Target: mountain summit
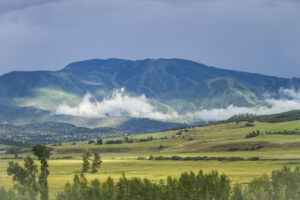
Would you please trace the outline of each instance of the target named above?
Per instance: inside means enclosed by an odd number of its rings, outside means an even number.
[[[265,94],[271,94],[276,98],[281,87],[298,90],[300,86],[300,79],[296,78],[290,79],[236,71],[220,69],[214,67],[210,67],[196,62],[180,59],[149,59],[133,61],[113,58],[105,60],[98,59],[76,62],[70,64],[60,71],[11,72],[0,77],[0,108],[5,114],[0,114],[0,120],[7,121],[20,121],[19,117],[20,113],[47,113],[53,111],[60,105],[65,103],[71,106],[77,106],[85,94],[89,93],[99,101],[106,97],[113,89],[125,88],[128,93],[133,96],[144,95],[155,105],[164,112],[189,112],[215,108],[225,108],[230,105],[242,107],[250,107],[255,106],[261,103]]]

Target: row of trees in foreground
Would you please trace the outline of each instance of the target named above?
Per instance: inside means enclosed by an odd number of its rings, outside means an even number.
[[[56,199],[59,200],[296,200],[300,199],[300,168],[293,170],[285,166],[283,169],[273,171],[270,178],[265,175],[261,177],[253,179],[249,184],[232,186],[229,179],[226,175],[219,175],[216,170],[206,174],[201,171],[197,174],[193,173],[184,173],[178,178],[169,177],[164,181],[157,183],[152,182],[147,179],[133,178],[129,179],[124,176],[116,182],[109,178],[101,184],[98,179],[88,182],[83,173],[75,175],[73,182],[66,184],[63,192],[57,194]],[[25,195],[21,196],[17,194],[12,190],[7,191],[0,189],[0,200],[32,200],[30,197]]]
[[[89,183],[83,174],[75,176],[72,184],[66,184],[64,191],[57,195],[57,200],[145,200],[300,200],[300,168],[293,170],[285,166],[283,169],[273,171],[271,178],[265,175],[261,177],[253,179],[249,184],[232,186],[229,179],[226,175],[219,175],[216,170],[206,174],[201,171],[197,174],[193,173],[184,173],[178,178],[169,177],[164,181],[158,183],[154,183],[147,179],[133,178],[129,179],[124,176],[115,183],[110,177],[100,185],[100,181],[96,179]]]

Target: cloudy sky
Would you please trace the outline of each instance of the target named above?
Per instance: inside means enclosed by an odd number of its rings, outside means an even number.
[[[0,0],[0,74],[15,70],[57,70],[74,61],[95,58],[107,58],[114,57],[130,59],[159,58],[182,58],[194,60],[205,64],[223,68],[254,72],[286,77],[300,77],[300,0]]]

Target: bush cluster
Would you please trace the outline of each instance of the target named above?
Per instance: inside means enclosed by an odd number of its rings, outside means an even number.
[[[295,135],[300,134],[299,130],[296,130],[292,131],[294,130],[287,131],[289,130],[284,130],[282,131],[278,131],[268,132],[264,133],[268,135],[274,134],[285,135]]]
[[[261,133],[259,130],[251,132],[244,137],[246,138],[251,138],[256,137],[262,134]]]
[[[104,143],[106,144],[121,144],[124,142],[121,140],[109,140]]]
[[[257,150],[265,147],[263,146],[265,145],[257,145],[253,146],[241,148],[239,147],[232,147],[227,150],[229,151],[252,151]]]
[[[125,137],[124,142],[129,143],[144,142],[146,142],[154,140],[159,140],[168,139],[168,137],[164,137],[158,138],[157,139],[152,136],[147,136],[149,137],[138,139],[130,139],[127,137]]]
[[[126,136],[125,138],[124,136],[124,140],[109,140],[104,143],[107,144],[116,144],[129,143],[146,142],[154,140],[161,140],[168,139],[168,137],[164,137],[158,138],[157,139],[152,136],[149,136],[145,138],[135,139],[131,139]],[[102,139],[98,140],[97,139],[97,144],[98,144],[102,145],[103,143]],[[95,142],[93,141],[89,141],[88,144],[92,144]]]

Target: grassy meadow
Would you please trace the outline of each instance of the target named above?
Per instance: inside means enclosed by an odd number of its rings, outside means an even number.
[[[300,121],[291,121],[293,122],[271,123],[267,123],[255,122],[255,127],[247,127],[244,122],[213,125],[149,134],[144,134],[132,136],[128,136],[128,140],[132,139],[136,141],[132,143],[112,144],[97,145],[95,144],[88,144],[88,142],[64,143],[60,146],[48,145],[53,149],[49,163],[50,169],[49,183],[50,189],[50,196],[53,200],[57,192],[62,191],[65,183],[72,180],[75,173],[80,173],[82,165],[81,156],[84,149],[89,149],[92,151],[98,151],[102,157],[103,163],[98,173],[94,174],[87,174],[88,181],[97,178],[103,181],[109,176],[116,180],[122,177],[123,172],[128,177],[146,177],[153,181],[158,181],[164,179],[168,176],[179,176],[182,172],[191,171],[197,172],[201,169],[205,172],[216,170],[229,176],[232,182],[245,183],[249,182],[252,178],[266,174],[270,175],[272,170],[279,169],[286,165],[293,167],[300,165],[300,134],[291,135],[263,134],[267,131],[300,130]],[[156,156],[171,156],[194,157],[198,156],[219,157],[240,157],[246,159],[252,157],[259,157],[261,160],[253,161],[220,161],[212,160],[194,161],[152,160],[148,160],[150,155]],[[0,161],[0,187],[4,187],[8,188],[12,186],[11,177],[7,177],[6,170],[7,164],[9,160],[13,160],[13,155],[2,155]],[[249,132],[259,130],[263,135],[246,139],[245,137]],[[137,140],[147,138],[152,136],[154,140],[143,142],[136,142]],[[109,138],[104,140],[104,143],[109,140],[124,140],[124,138]],[[18,155],[21,157],[26,157],[27,153]],[[23,162],[20,158],[19,162]]]

